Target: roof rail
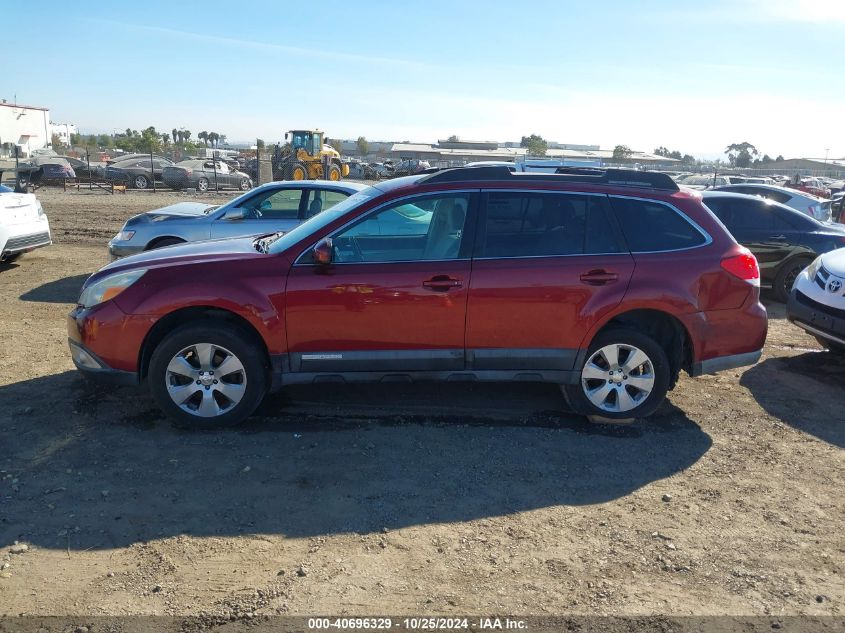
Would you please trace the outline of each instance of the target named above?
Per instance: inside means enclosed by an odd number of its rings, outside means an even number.
[[[677,183],[666,174],[655,172],[646,172],[629,169],[583,167],[558,167],[555,173],[531,173],[511,172],[506,166],[482,166],[445,169],[424,176],[418,183],[442,183],[462,181],[507,181],[520,180],[583,183],[656,189],[670,191],[680,191]]]

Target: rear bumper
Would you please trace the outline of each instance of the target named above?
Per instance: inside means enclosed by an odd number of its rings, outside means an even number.
[[[692,376],[697,376],[716,373],[722,371],[756,364],[762,356],[762,349],[757,351],[726,356],[721,356],[693,363]]]

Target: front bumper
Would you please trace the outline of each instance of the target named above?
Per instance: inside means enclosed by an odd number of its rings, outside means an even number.
[[[8,256],[31,251],[35,249],[48,246],[52,244],[51,234],[49,224],[46,220],[40,220],[35,222],[16,225],[7,228],[0,237],[0,259]]]
[[[88,377],[94,378],[98,381],[110,384],[131,386],[138,384],[138,377],[136,372],[123,371],[112,368],[80,343],[69,338],[68,341],[74,366]]]
[[[116,242],[113,240],[108,243],[109,261],[114,261],[121,258],[143,252],[144,250],[143,246],[131,244],[124,242]]]
[[[814,300],[802,292],[796,286],[791,293],[787,305],[787,317],[789,321],[813,335],[841,345],[845,346],[845,309],[837,309]]]

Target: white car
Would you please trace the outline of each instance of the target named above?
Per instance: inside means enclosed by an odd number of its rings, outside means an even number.
[[[750,183],[720,186],[715,187],[716,190],[759,196],[776,201],[798,210],[817,220],[824,222],[831,221],[831,201],[823,199],[801,191],[780,186]]]
[[[832,352],[845,355],[845,247],[821,255],[799,274],[794,284],[787,306],[787,316],[792,323],[812,334],[821,344]]]
[[[24,253],[51,244],[51,237],[48,219],[35,195],[27,193],[16,193],[10,188],[0,185],[0,262],[12,261]]]

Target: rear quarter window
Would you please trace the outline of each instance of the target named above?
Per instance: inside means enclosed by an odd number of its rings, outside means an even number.
[[[674,208],[659,202],[627,198],[612,198],[611,203],[617,216],[630,251],[636,253],[681,250],[704,245],[707,241],[706,236]]]

